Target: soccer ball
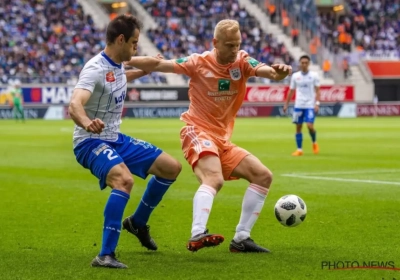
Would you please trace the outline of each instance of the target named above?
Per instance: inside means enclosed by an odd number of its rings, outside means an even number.
[[[305,220],[307,212],[307,208],[305,202],[299,197],[295,195],[291,194],[292,195],[286,195],[280,198],[277,202],[275,206],[275,215],[279,222],[283,225],[288,227],[292,227],[297,226]]]

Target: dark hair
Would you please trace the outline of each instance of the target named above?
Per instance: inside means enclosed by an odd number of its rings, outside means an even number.
[[[125,41],[126,43],[134,34],[135,30],[140,30],[142,27],[142,23],[135,17],[131,15],[127,15],[123,14],[124,15],[120,15],[115,18],[108,24],[106,34],[106,40],[107,44],[113,44],[117,37],[121,35],[121,34],[124,35]]]
[[[301,61],[303,59],[307,59],[309,62],[311,60],[309,56],[308,55],[304,55],[300,57],[299,61]]]

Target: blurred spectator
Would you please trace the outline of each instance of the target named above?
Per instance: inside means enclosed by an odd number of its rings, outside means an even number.
[[[280,62],[293,65],[294,61],[283,44],[279,43],[271,34],[267,34],[263,32],[257,20],[247,14],[246,10],[239,6],[238,0],[228,0],[224,1],[220,0],[213,1],[209,0],[147,0],[143,5],[147,11],[151,14],[159,25],[158,29],[148,30],[148,35],[151,40],[162,52],[164,56],[168,59],[189,55],[193,53],[200,53],[212,49],[213,29],[217,22],[223,19],[230,18],[238,20],[241,26],[242,38],[242,44],[241,48],[260,61],[270,64]],[[250,82],[257,80],[251,79]],[[263,82],[265,80],[257,79]]]
[[[265,3],[267,7],[271,21],[272,23],[276,23],[276,7],[274,3],[268,3],[268,1],[265,2]]]
[[[293,46],[298,46],[298,42],[299,30],[297,27],[293,26],[291,32]]]
[[[326,58],[323,63],[323,67],[321,68],[323,68],[324,76],[325,78],[329,78],[330,76],[331,65],[331,61],[330,60]]]
[[[73,84],[86,61],[105,48],[104,35],[105,30],[100,30],[96,28],[91,17],[84,14],[82,8],[76,0],[13,0],[11,1],[0,1],[0,82],[7,83],[9,79],[18,79],[23,83],[64,83]],[[152,77],[145,77],[140,81],[145,82],[153,81]],[[163,79],[155,76],[159,82]]]
[[[348,79],[350,73],[349,72],[349,62],[347,58],[344,58],[343,61],[342,68],[343,66],[344,78],[347,79]]]
[[[290,19],[286,11],[284,10],[283,9],[281,15],[282,21],[282,25],[284,34],[289,35],[288,32],[289,31]]]
[[[318,48],[319,48],[321,43],[320,42],[319,38],[316,36],[314,36],[314,37],[311,41],[309,46],[310,50],[309,49],[312,63],[316,64],[317,62],[317,56]]]

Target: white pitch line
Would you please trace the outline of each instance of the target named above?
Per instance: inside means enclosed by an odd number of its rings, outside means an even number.
[[[306,179],[320,180],[333,181],[347,182],[364,183],[378,184],[395,185],[399,185],[400,187],[400,182],[385,181],[371,180],[354,179],[342,178],[327,177],[313,176],[302,175],[294,174],[283,174],[280,176],[289,177],[299,178]]]
[[[303,173],[291,173],[291,175],[305,175],[303,176],[310,175],[344,175],[363,174],[368,174],[375,173],[373,174],[382,173],[395,173],[399,172],[400,174],[400,169],[368,169],[364,170],[346,171],[341,171],[323,172]]]

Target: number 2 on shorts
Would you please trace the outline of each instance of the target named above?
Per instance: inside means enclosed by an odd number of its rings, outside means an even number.
[[[113,150],[109,149],[105,149],[103,152],[103,154],[107,154],[107,158],[110,160],[112,160],[118,157],[118,155],[113,155]]]

